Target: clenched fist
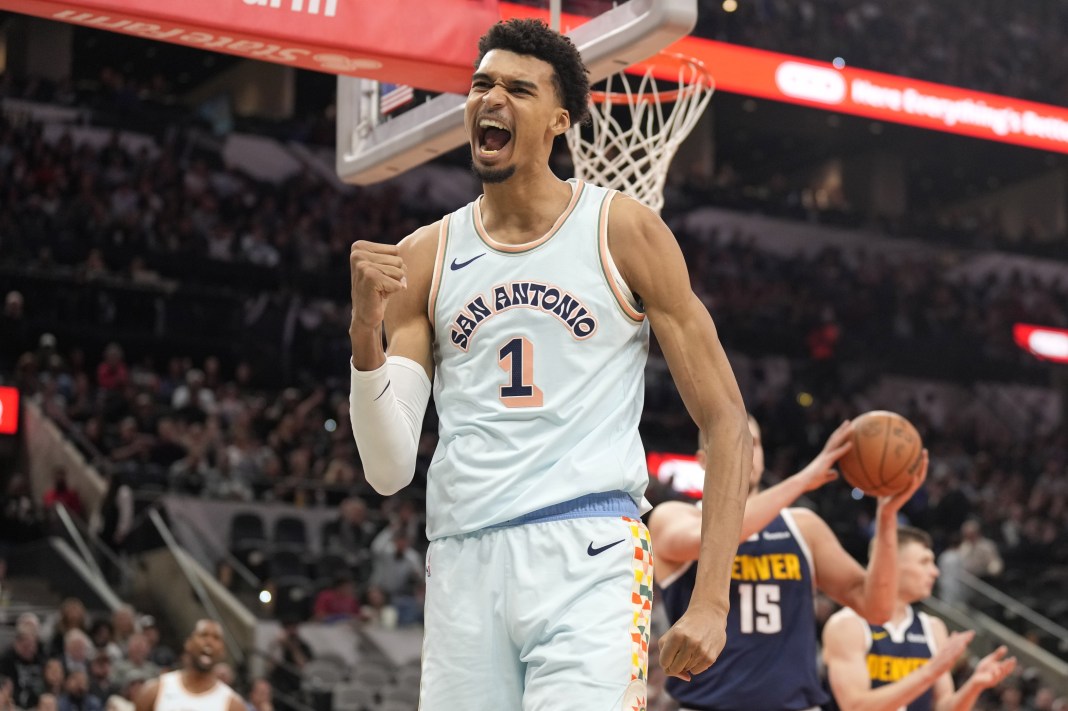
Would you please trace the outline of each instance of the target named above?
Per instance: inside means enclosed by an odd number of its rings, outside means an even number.
[[[350,270],[353,326],[373,329],[382,324],[387,303],[391,295],[406,288],[407,271],[397,246],[376,243],[360,240],[352,245],[350,253]]]
[[[715,662],[726,643],[726,612],[690,608],[659,640],[660,662],[666,674],[689,681],[692,675],[705,671]]]

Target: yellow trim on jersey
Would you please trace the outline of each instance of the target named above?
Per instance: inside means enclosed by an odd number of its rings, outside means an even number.
[[[481,203],[483,195],[478,197],[473,205],[473,223],[476,233],[488,248],[496,252],[507,254],[516,254],[531,251],[544,244],[557,233],[577,206],[585,185],[584,181],[578,180],[575,184],[570,202],[547,233],[534,241],[518,245],[510,245],[498,242],[489,235],[484,226],[481,213]]]

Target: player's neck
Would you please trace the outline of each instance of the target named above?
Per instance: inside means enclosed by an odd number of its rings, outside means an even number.
[[[200,694],[211,690],[218,682],[213,672],[204,673],[192,668],[184,668],[181,673],[182,684],[188,692]]]
[[[890,621],[894,625],[900,625],[908,616],[910,612],[910,603],[902,599],[898,599],[896,604],[895,609]]]
[[[566,209],[572,198],[572,187],[555,176],[547,166],[530,175],[517,174],[502,183],[484,184],[484,194],[480,206],[483,223],[487,232],[496,240],[507,243],[520,244],[539,238],[547,232]]]

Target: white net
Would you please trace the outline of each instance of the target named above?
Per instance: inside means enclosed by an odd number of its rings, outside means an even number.
[[[677,150],[701,117],[714,91],[714,82],[705,67],[696,60],[679,58],[678,87],[662,91],[650,68],[638,81],[624,74],[608,77],[604,91],[594,93],[596,100],[591,102],[591,126],[576,127],[566,134],[577,178],[629,194],[659,213],[663,206],[663,192],[668,169]]]

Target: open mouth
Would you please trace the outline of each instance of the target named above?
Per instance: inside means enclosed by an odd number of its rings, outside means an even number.
[[[485,156],[492,156],[498,153],[511,141],[512,135],[511,131],[501,122],[493,119],[483,118],[478,123],[477,134],[479,153]]]

